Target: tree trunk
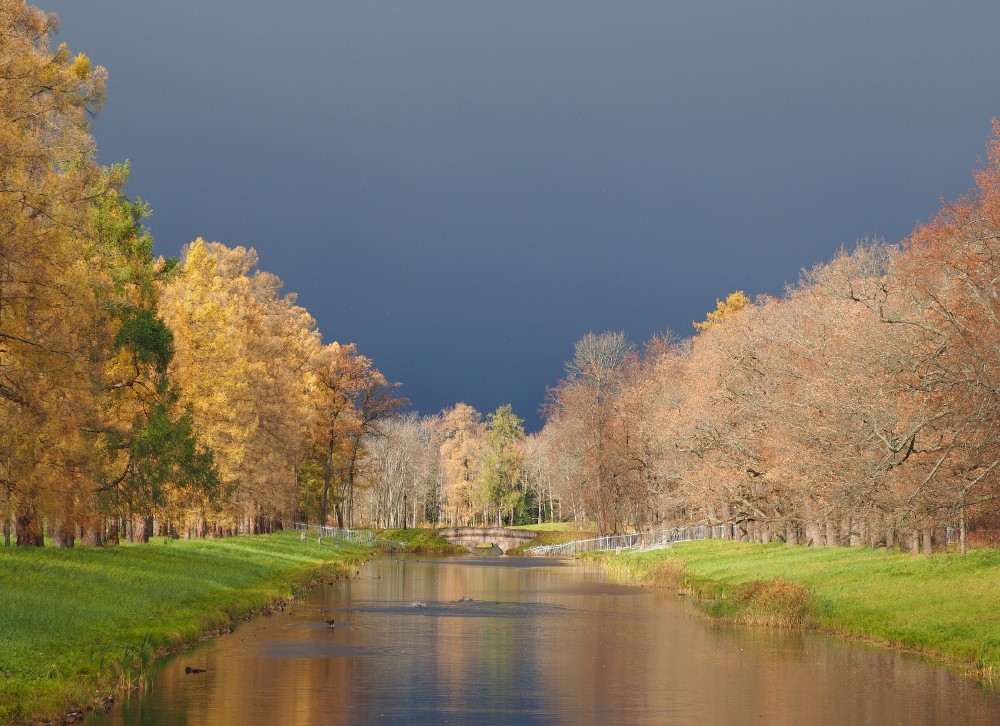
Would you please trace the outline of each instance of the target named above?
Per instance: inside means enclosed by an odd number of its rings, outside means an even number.
[[[103,517],[90,515],[86,520],[83,527],[81,538],[81,544],[87,546],[99,547],[104,544],[103,537]]]
[[[882,544],[884,540],[881,534],[881,528],[871,522],[866,520],[864,528],[865,541],[870,548],[876,548]]]
[[[859,522],[855,521],[852,528],[851,539],[851,546],[856,547],[860,547],[869,544],[868,539],[868,529],[866,520]]]
[[[793,523],[789,523],[786,527],[786,544],[790,547],[794,547],[798,545],[798,530],[797,525]]]
[[[44,533],[41,524],[32,506],[28,505],[18,512],[15,523],[17,546],[44,546]]]
[[[933,540],[939,552],[948,552],[948,531],[947,527],[942,526],[934,529],[933,532]]]
[[[915,556],[920,555],[920,541],[919,532],[916,530],[912,530],[910,534],[910,546],[911,554]]]
[[[64,521],[59,521],[54,524],[52,532],[52,543],[54,547],[63,548],[70,548],[74,547],[75,541],[75,526],[71,523]]]
[[[353,449],[348,470],[347,483],[347,520],[349,528],[353,528],[353,505],[354,483],[357,463],[360,447],[360,435],[353,437]]]
[[[148,543],[152,523],[152,519],[141,516],[132,516],[127,523],[127,538],[129,542],[136,543]]]
[[[118,545],[120,542],[120,521],[116,516],[108,521],[107,533],[106,534],[106,543],[110,545]]]
[[[333,459],[336,441],[335,430],[337,415],[331,417],[324,468],[324,479],[321,502],[320,519],[318,523],[321,527],[327,525],[326,519],[328,510],[328,497],[332,479],[332,471]]]
[[[853,525],[851,517],[844,517],[841,521],[839,536],[839,542],[840,546],[852,546],[853,544],[852,539]]]
[[[721,508],[722,516],[725,526],[723,530],[723,540],[729,540],[733,537],[733,533],[731,523],[731,510],[729,504],[723,501]]]
[[[959,514],[959,538],[960,554],[964,556],[967,552],[967,538],[965,514],[965,507],[961,506]]]
[[[4,547],[10,547],[11,543],[11,522],[9,516],[4,516],[2,525],[4,540]]]
[[[839,541],[837,537],[836,526],[835,522],[832,520],[826,520],[826,534],[825,538],[827,547],[835,547],[839,546]]]
[[[932,535],[932,531],[929,527],[922,530],[923,552],[924,556],[929,556],[933,554]]]

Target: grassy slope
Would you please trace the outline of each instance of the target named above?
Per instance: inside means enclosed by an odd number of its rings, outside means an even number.
[[[394,551],[429,554],[456,554],[468,552],[465,548],[451,543],[440,536],[434,528],[409,528],[409,529],[383,530],[378,531],[378,541],[388,541],[392,543]]]
[[[519,525],[508,527],[512,529],[519,529],[531,531],[546,532],[570,532],[580,534],[581,530],[572,522],[546,522],[539,524],[533,524]]]
[[[564,543],[595,536],[593,533],[579,530],[574,523],[556,522],[515,526],[511,529],[520,529],[538,532],[537,539],[505,552],[509,555],[523,555],[528,548],[540,546]]]
[[[981,676],[994,677],[1000,670],[1000,551],[978,550],[966,555],[938,555],[928,558],[874,549],[821,549],[709,541],[687,543],[665,550],[608,558],[608,567],[641,582],[681,580],[683,585],[710,597],[738,599],[742,586],[755,580],[785,579],[805,586],[813,595],[806,625],[936,654],[972,666]],[[732,616],[732,610],[708,601],[707,611]]]
[[[64,713],[68,704],[83,705],[128,683],[135,671],[155,655],[199,636],[277,598],[286,597],[324,562],[345,571],[368,555],[362,548],[299,540],[298,533],[288,532],[274,535],[200,541],[164,540],[146,545],[72,549],[0,548],[0,723]]]

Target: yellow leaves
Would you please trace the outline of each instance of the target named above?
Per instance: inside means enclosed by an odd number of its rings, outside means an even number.
[[[86,80],[90,75],[92,71],[91,63],[88,57],[83,53],[79,53],[75,57],[70,67],[71,74],[80,80]]]
[[[693,325],[697,331],[702,332],[710,329],[718,325],[728,318],[746,307],[751,302],[743,291],[737,291],[727,296],[725,301],[717,300],[717,306],[716,310],[709,312],[706,320],[702,322],[694,322]]]
[[[93,146],[85,112],[104,90],[86,56],[74,60],[64,46],[52,53],[47,37],[54,24],[47,15],[23,2],[0,0],[0,144],[5,194],[0,195],[0,219],[4,219],[4,232],[0,240],[0,260],[4,260],[3,283],[0,287],[0,335],[5,342],[0,353],[0,389],[7,393],[0,401],[0,456],[6,481],[12,483],[14,497],[49,512],[49,503],[40,500],[40,491],[85,493],[94,483],[93,470],[101,452],[91,433],[100,415],[99,391],[103,360],[101,346],[108,331],[95,298],[96,272],[78,233],[87,227],[88,198],[98,171],[88,155]]]
[[[450,521],[457,522],[469,518],[473,513],[471,505],[472,486],[480,476],[482,459],[485,453],[484,437],[486,430],[481,414],[470,405],[461,402],[442,413],[439,424],[439,434],[443,439],[440,448],[443,475],[442,490],[446,512]]]
[[[274,514],[296,498],[297,482],[289,475],[301,457],[311,419],[307,398],[317,385],[309,363],[320,355],[320,343],[314,320],[287,297],[279,297],[281,282],[276,276],[252,271],[257,263],[256,251],[241,247],[231,248],[199,238],[185,248],[179,273],[170,279],[162,294],[161,314],[174,334],[176,355],[170,370],[182,391],[182,402],[192,407],[195,429],[200,439],[213,449],[221,476],[235,489],[226,509],[233,522],[251,513]],[[341,357],[354,363],[352,356],[340,356],[339,349],[328,352],[328,363]]]

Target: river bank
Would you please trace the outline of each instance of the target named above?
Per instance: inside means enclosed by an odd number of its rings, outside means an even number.
[[[157,540],[147,544],[100,548],[14,548],[0,550],[0,723],[39,721],[98,706],[142,682],[143,673],[155,659],[212,632],[227,632],[227,624],[290,598],[321,577],[334,579],[352,575],[357,565],[371,555],[370,549],[311,538],[303,541],[297,531],[214,540]]]
[[[712,616],[747,623],[806,627],[908,649],[960,664],[981,680],[991,681],[1000,676],[1000,610],[996,609],[1000,586],[1000,550],[975,550],[964,556],[948,553],[925,558],[881,549],[792,547],[716,541],[682,543],[663,550],[641,553],[605,554],[597,557],[613,578],[650,586],[673,587],[698,599],[700,608]]]

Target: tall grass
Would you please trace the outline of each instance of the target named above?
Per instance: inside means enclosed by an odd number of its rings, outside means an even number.
[[[162,540],[148,544],[101,548],[0,548],[0,723],[44,719],[117,691],[143,685],[150,664],[157,656],[277,599],[288,597],[323,565],[336,575],[351,571],[370,551],[357,547],[300,540],[298,533],[288,532],[271,535],[200,541]]]
[[[746,621],[804,625],[936,655],[964,664],[984,679],[1000,672],[1000,550],[975,550],[964,556],[951,553],[922,558],[882,549],[785,547],[779,544],[766,545],[713,541],[683,543],[666,550],[606,556],[603,560],[613,575],[639,582],[675,586],[701,596],[702,606],[709,614]]]

